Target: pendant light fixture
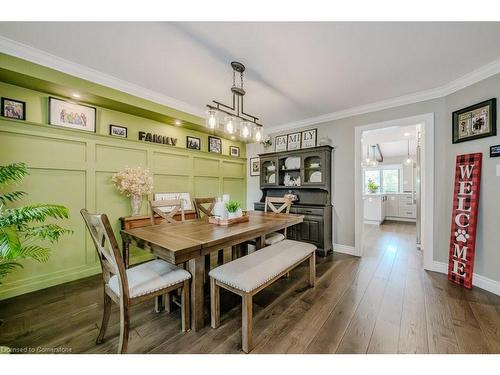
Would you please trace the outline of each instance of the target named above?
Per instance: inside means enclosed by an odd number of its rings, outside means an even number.
[[[370,162],[370,165],[373,166],[377,166],[378,164],[378,163],[375,153],[375,149],[377,146],[375,145],[370,146],[372,149],[372,158]]]
[[[233,83],[231,90],[233,97],[231,106],[223,104],[217,101],[213,100],[213,104],[207,104],[208,109],[207,113],[206,124],[207,130],[214,131],[219,128],[219,114],[225,115],[223,123],[223,131],[229,135],[233,136],[237,133],[239,127],[239,134],[242,140],[253,140],[259,143],[263,138],[263,125],[258,123],[258,117],[249,114],[244,112],[244,96],[246,93],[244,89],[244,76],[245,66],[239,62],[234,61],[230,63],[233,70]],[[236,79],[238,73],[239,75],[239,84]]]
[[[410,157],[409,150],[409,138],[407,141],[407,158],[405,160],[405,164],[409,165],[413,163],[413,159]]]

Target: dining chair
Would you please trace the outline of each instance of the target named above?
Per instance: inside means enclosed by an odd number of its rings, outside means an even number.
[[[201,219],[203,213],[203,217],[207,219],[208,221],[208,217],[211,216],[216,202],[216,198],[214,197],[211,197],[207,198],[195,198],[193,199],[194,205],[196,212],[198,218]]]
[[[268,207],[275,213],[283,213],[289,214],[292,202],[290,198],[282,197],[266,197],[265,202],[264,212],[268,213]],[[283,233],[275,232],[266,235],[265,244],[267,245],[271,245],[281,241],[285,239],[287,234],[287,229],[285,228]],[[278,207],[274,204],[282,204]]]
[[[155,224],[155,214],[157,214],[167,222],[172,223],[178,222],[174,217],[180,210],[181,216],[181,221],[185,221],[184,205],[182,200],[149,200],[150,210],[150,217],[152,226],[156,225]],[[171,210],[164,210],[168,208]]]
[[[85,222],[95,246],[101,265],[104,289],[104,309],[101,327],[95,344],[102,344],[110,317],[112,301],[120,306],[120,335],[118,349],[118,353],[126,353],[127,349],[130,323],[129,314],[130,307],[139,303],[162,296],[171,291],[181,290],[181,325],[183,333],[190,329],[190,282],[191,274],[185,270],[162,260],[157,259],[126,269],[115,237],[106,214],[91,214],[85,209],[81,209],[81,214]]]
[[[207,221],[210,216],[212,216],[216,201],[216,197],[209,197],[207,198],[194,198],[193,201],[195,209],[198,219],[203,219]],[[205,279],[208,280],[208,273],[210,270],[211,263],[210,254],[205,255]],[[223,264],[224,260],[224,249],[222,249],[217,252],[217,266]]]

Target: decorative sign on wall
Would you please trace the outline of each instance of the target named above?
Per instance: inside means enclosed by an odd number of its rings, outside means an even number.
[[[52,97],[49,97],[49,124],[74,129],[95,132],[96,128],[96,108],[84,105],[73,103]]]
[[[316,146],[317,138],[317,129],[312,129],[310,130],[302,131],[301,142],[301,148],[307,148],[314,147]]]
[[[453,122],[453,137],[452,142],[455,143],[463,142],[496,135],[496,98],[488,100],[457,111],[453,112],[452,116]]]
[[[472,280],[475,250],[477,220],[479,199],[482,158],[482,153],[474,153],[476,154],[457,155],[456,164],[452,218],[449,255],[448,278],[449,280],[470,289],[472,286]]]
[[[175,146],[177,142],[177,138],[174,138],[156,134],[148,133],[147,133],[143,131],[139,131],[138,135],[138,139],[141,141],[156,143],[170,145]]]
[[[499,157],[500,155],[500,145],[492,145],[494,146],[490,146],[490,157]]]
[[[278,135],[280,136],[275,136],[275,151],[277,152],[286,151],[287,147],[287,135]]]
[[[288,134],[287,143],[287,150],[296,150],[301,148],[301,133],[299,132],[295,133]]]

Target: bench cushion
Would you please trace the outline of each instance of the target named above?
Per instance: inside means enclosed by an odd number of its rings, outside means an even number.
[[[191,278],[191,274],[185,270],[160,259],[156,259],[130,268],[126,270],[129,289],[129,297],[132,298],[151,293],[171,286]],[[109,279],[108,286],[113,292],[119,296],[121,292],[118,281],[117,276],[115,275]]]
[[[265,247],[248,255],[213,269],[209,272],[209,276],[236,289],[246,292],[251,292],[280,274],[299,261],[305,258],[317,249],[314,245],[302,242],[290,240],[283,240],[273,245]]]
[[[272,245],[285,239],[285,236],[282,234],[277,232],[273,232],[273,233],[266,235],[265,242],[266,245]]]

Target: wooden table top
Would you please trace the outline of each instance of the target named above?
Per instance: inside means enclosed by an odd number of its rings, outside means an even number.
[[[183,262],[196,256],[204,255],[221,247],[221,245],[228,246],[246,241],[268,233],[288,227],[303,222],[303,215],[267,213],[259,211],[249,211],[249,221],[228,226],[219,226],[203,220],[192,220],[176,223],[165,223],[155,226],[149,226],[125,230],[121,231],[123,237],[132,240],[140,247],[148,247],[161,253],[168,252],[168,259],[175,263]]]

